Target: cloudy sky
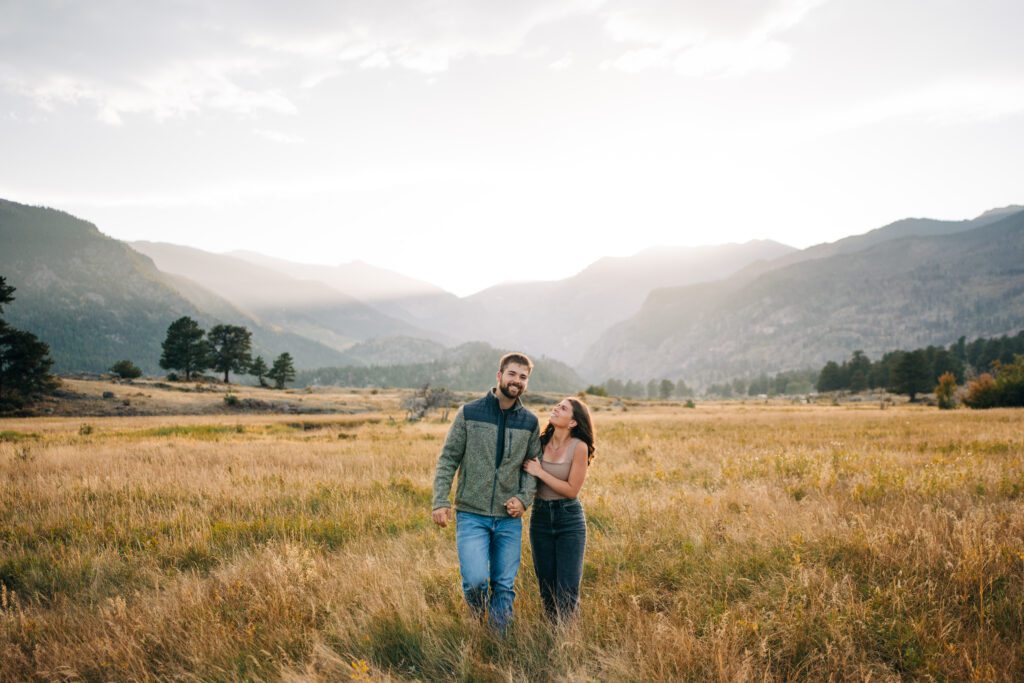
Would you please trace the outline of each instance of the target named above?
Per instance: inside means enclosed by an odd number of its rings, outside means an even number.
[[[359,258],[466,294],[500,281],[567,277],[602,255],[629,255],[652,245],[695,245],[768,238],[801,247],[865,231],[907,216],[960,219],[1024,199],[1024,5],[1017,0],[568,0],[364,2],[180,2],[0,0],[0,198],[69,210],[116,238],[167,241],[217,251],[244,248],[306,262],[337,263]]]

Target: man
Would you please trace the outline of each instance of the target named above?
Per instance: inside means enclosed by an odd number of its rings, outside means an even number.
[[[472,612],[482,618],[486,609],[490,625],[503,633],[511,619],[514,596],[514,582],[520,562],[523,512],[532,503],[537,481],[521,470],[524,459],[540,457],[539,423],[535,415],[523,407],[521,397],[526,391],[533,363],[522,353],[510,353],[501,358],[497,375],[497,386],[480,399],[467,403],[460,408],[449,431],[436,468],[433,492],[433,521],[441,527],[446,527],[452,516],[449,498],[453,477],[459,471],[455,499],[456,538],[464,596]]]

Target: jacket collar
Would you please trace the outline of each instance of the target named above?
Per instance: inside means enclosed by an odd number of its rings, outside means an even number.
[[[497,395],[497,387],[492,387],[487,396],[489,400],[489,403],[493,404],[494,410],[501,410],[500,404]],[[523,406],[523,404],[520,397],[517,397],[514,404],[510,410],[514,412],[520,410]]]

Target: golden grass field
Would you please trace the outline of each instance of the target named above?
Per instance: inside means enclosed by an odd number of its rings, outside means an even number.
[[[461,596],[453,530],[428,523],[433,467],[448,425],[437,421],[406,424],[396,395],[368,397],[378,402],[376,412],[348,415],[236,415],[10,419],[0,426],[0,680],[531,680],[583,681],[716,680],[1024,680],[1024,414],[1020,411],[941,411],[919,407],[744,405],[629,405],[627,412],[597,403],[598,452],[582,494],[590,525],[581,619],[574,627],[553,631],[543,618],[525,535],[514,628],[502,641],[469,618]]]

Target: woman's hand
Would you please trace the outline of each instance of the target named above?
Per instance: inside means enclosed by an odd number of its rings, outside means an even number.
[[[543,469],[538,459],[534,458],[529,458],[523,461],[522,469],[532,476],[539,477],[543,471]]]
[[[519,518],[524,514],[525,508],[522,502],[516,497],[511,497],[505,504],[507,513],[513,518]]]

